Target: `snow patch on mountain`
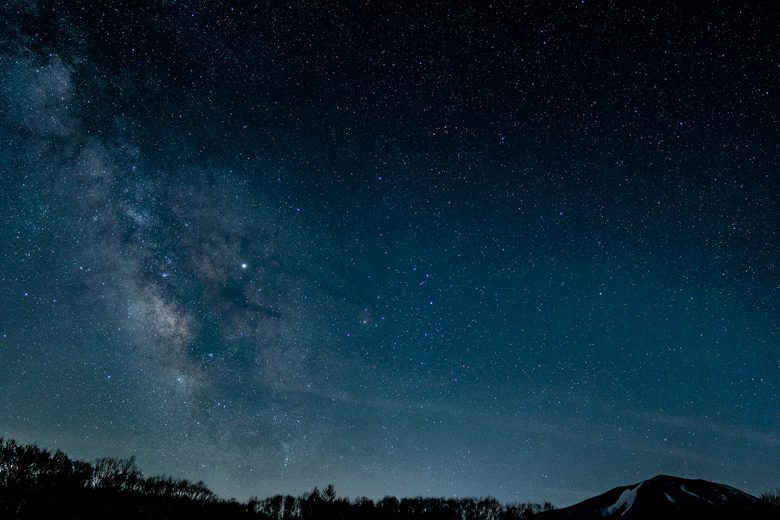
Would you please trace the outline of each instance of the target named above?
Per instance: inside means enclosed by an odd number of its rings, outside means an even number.
[[[755,497],[744,492],[736,488],[723,484],[721,484],[721,486],[731,491],[735,494],[739,496],[750,500],[755,503],[757,501],[756,497]]]
[[[710,500],[705,498],[703,498],[688,490],[683,486],[685,485],[680,485],[680,489],[684,492],[697,498],[701,500],[705,500],[707,502],[711,504],[715,504]]]
[[[621,514],[622,517],[632,506],[637,496],[637,490],[641,487],[642,483],[641,483],[632,489],[627,489],[623,491],[617,501],[612,505],[604,509],[601,516],[606,516],[615,512],[625,505],[626,506],[625,510]]]
[[[699,479],[688,479],[663,475],[658,476],[637,484],[618,487],[600,495],[562,509],[540,513],[539,520],[586,520],[594,518],[636,520],[690,520],[696,518],[706,518],[710,520],[780,520],[780,508],[760,500],[732,487]]]

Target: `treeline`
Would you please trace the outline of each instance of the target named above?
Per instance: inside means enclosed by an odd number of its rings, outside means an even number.
[[[159,477],[144,478],[133,459],[101,458],[91,463],[71,459],[59,450],[52,452],[34,445],[22,445],[0,437],[0,518],[125,519],[196,519],[203,518],[281,520],[435,520],[515,520],[529,518],[539,512],[554,508],[549,504],[501,504],[495,499],[396,498],[388,496],[376,502],[364,497],[352,501],[338,497],[332,484],[320,492],[317,488],[299,497],[277,495],[263,500],[253,497],[246,503],[220,499],[201,482]]]
[[[516,520],[529,518],[540,512],[555,509],[548,501],[543,504],[527,503],[512,503],[503,505],[494,498],[427,498],[419,497],[398,499],[389,495],[376,502],[364,496],[351,502],[345,498],[337,498],[334,487],[330,485],[322,491],[315,487],[313,491],[300,497],[278,495],[261,500],[254,497],[249,500],[248,505],[249,509],[262,514],[272,520],[302,520],[320,518],[347,520]]]
[[[774,505],[780,506],[780,488],[778,488],[773,491],[766,492],[761,494],[759,498]]]
[[[151,519],[244,518],[257,518],[256,514],[250,513],[245,506],[235,501],[222,501],[201,482],[193,483],[186,480],[158,477],[144,478],[133,459],[100,458],[92,463],[71,459],[59,450],[54,453],[34,445],[19,445],[15,441],[0,438],[0,518],[29,518],[130,519],[147,518]]]

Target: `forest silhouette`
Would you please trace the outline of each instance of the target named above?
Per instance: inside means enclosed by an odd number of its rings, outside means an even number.
[[[125,519],[146,518],[150,519],[253,518],[272,520],[298,520],[321,519],[348,520],[409,520],[413,519],[470,520],[512,520],[529,518],[540,512],[553,509],[550,503],[518,503],[502,504],[493,498],[399,498],[387,496],[376,502],[366,497],[354,499],[339,498],[333,485],[298,496],[278,495],[262,499],[253,496],[245,503],[220,498],[202,483],[168,477],[144,477],[133,458],[100,458],[91,463],[72,459],[59,450],[53,452],[35,445],[21,445],[13,440],[0,438],[0,518]]]

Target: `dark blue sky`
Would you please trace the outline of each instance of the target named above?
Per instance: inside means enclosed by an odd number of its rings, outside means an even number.
[[[0,337],[0,434],[85,458],[135,455],[143,472],[203,481],[223,497],[299,493],[333,482],[341,496],[494,496],[502,501],[549,500],[560,507],[661,473],[725,483],[755,494],[780,486],[780,323],[778,135],[778,13],[771,3],[705,3],[695,13],[681,7],[582,1],[495,8],[444,4],[347,3],[160,2],[142,11],[109,2],[13,2],[3,8],[0,38]]]

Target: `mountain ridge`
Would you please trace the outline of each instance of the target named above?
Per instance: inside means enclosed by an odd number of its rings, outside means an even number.
[[[568,507],[539,514],[537,518],[547,520],[606,518],[608,519],[639,520],[663,518],[665,520],[678,520],[705,516],[709,520],[735,520],[739,519],[772,520],[780,519],[780,508],[733,487],[700,479],[688,479],[666,475],[658,475],[652,478],[632,485],[617,487],[604,493]]]

